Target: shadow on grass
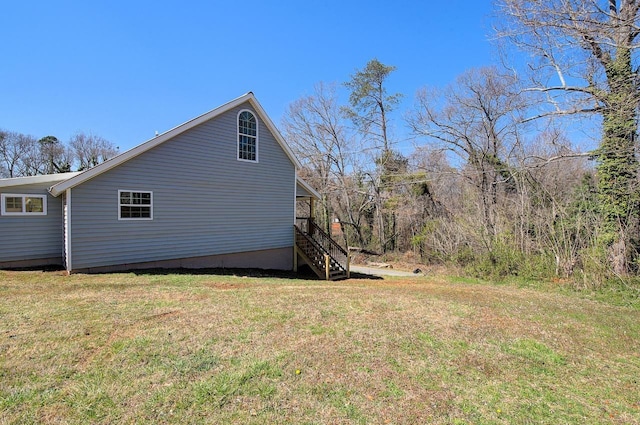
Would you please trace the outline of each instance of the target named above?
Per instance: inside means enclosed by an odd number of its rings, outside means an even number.
[[[123,271],[120,273],[132,273],[138,275],[168,275],[172,274],[187,275],[208,275],[231,276],[237,276],[261,278],[270,278],[291,279],[314,280],[318,281],[325,280],[319,278],[307,265],[299,267],[298,272],[278,270],[266,269],[228,268],[205,268],[199,269],[177,268],[161,268],[143,269]],[[382,280],[382,277],[361,273],[351,273],[350,279],[361,279]],[[340,279],[347,282],[349,279]]]
[[[65,271],[65,268],[60,265],[51,264],[53,265],[34,266],[14,267],[4,267],[0,269],[0,270],[13,271],[19,271],[42,272],[50,272]]]
[[[201,268],[197,269],[181,268],[163,268],[133,269],[110,272],[95,272],[87,274],[125,274],[132,273],[136,275],[170,275],[174,274],[183,275],[207,275],[230,276],[239,276],[261,278],[270,278],[291,279],[314,280],[318,281],[325,280],[319,278],[307,264],[299,267],[298,272],[278,270],[266,269],[234,268]],[[57,265],[49,266],[6,268],[3,270],[46,272],[64,271],[64,267]],[[384,280],[382,277],[361,273],[351,272],[350,279]],[[342,279],[341,280],[348,281],[349,279]]]

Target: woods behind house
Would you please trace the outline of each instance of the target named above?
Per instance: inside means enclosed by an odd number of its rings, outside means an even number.
[[[510,275],[571,278],[580,284],[597,285],[610,278],[622,279],[638,274],[640,240],[637,143],[638,109],[638,43],[640,2],[586,0],[537,2],[522,0],[504,0],[496,3],[499,24],[495,37],[501,65],[467,70],[448,87],[426,87],[418,90],[412,106],[398,110],[404,93],[392,93],[394,67],[373,59],[342,84],[317,83],[313,93],[292,103],[283,121],[284,133],[305,163],[305,177],[323,194],[317,218],[328,230],[331,222],[340,221],[344,244],[383,253],[414,253],[427,263],[454,263],[477,275],[498,277]],[[349,102],[339,100],[346,90]]]
[[[118,154],[118,147],[111,142],[99,136],[80,132],[71,137],[68,143],[61,142],[57,137],[48,135],[39,139],[33,136],[11,131],[0,130],[0,178],[8,178],[60,173],[74,171],[84,171]]]

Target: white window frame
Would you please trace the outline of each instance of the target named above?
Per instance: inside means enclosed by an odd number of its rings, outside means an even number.
[[[119,221],[148,221],[153,220],[153,201],[154,197],[152,191],[144,190],[134,190],[125,189],[121,190],[118,190],[118,213],[117,211]],[[150,194],[150,205],[142,204],[121,204],[121,194],[124,192],[132,193]],[[150,209],[150,217],[122,217],[121,212],[121,206],[148,206]]]
[[[35,194],[24,194],[2,193],[0,196],[0,204],[1,202],[0,214],[4,216],[43,216],[47,215],[47,195]],[[42,212],[26,212],[26,202],[27,198],[38,198],[42,200],[43,210]],[[22,212],[16,212],[6,211],[6,198],[22,198]]]
[[[237,146],[236,159],[239,161],[254,163],[258,163],[259,153],[259,122],[257,114],[253,111],[248,109],[243,109],[238,112],[236,119],[237,135]],[[254,118],[256,123],[255,148],[255,159],[245,159],[240,157],[240,142],[241,136],[254,137],[250,135],[240,132],[240,127],[239,123],[240,115],[245,112],[249,112]]]

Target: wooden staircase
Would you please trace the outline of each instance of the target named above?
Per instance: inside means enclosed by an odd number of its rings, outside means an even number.
[[[307,219],[299,225],[294,225],[295,239],[295,248],[296,264],[295,268],[297,269],[297,258],[300,257],[321,279],[334,280],[349,278],[349,253],[343,248],[325,232],[310,219]]]

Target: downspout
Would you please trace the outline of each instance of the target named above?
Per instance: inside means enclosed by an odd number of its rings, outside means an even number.
[[[293,208],[293,240],[293,271],[297,273],[298,269],[298,256],[296,236],[295,225],[296,227],[297,207],[297,184],[298,186],[297,177],[297,168],[294,163],[294,185]]]
[[[66,270],[69,275],[73,269],[72,266],[71,239],[71,216],[72,212],[71,195],[71,188],[66,189],[65,196],[66,214],[64,222],[65,227],[64,232],[65,256],[66,254],[65,262]]]

